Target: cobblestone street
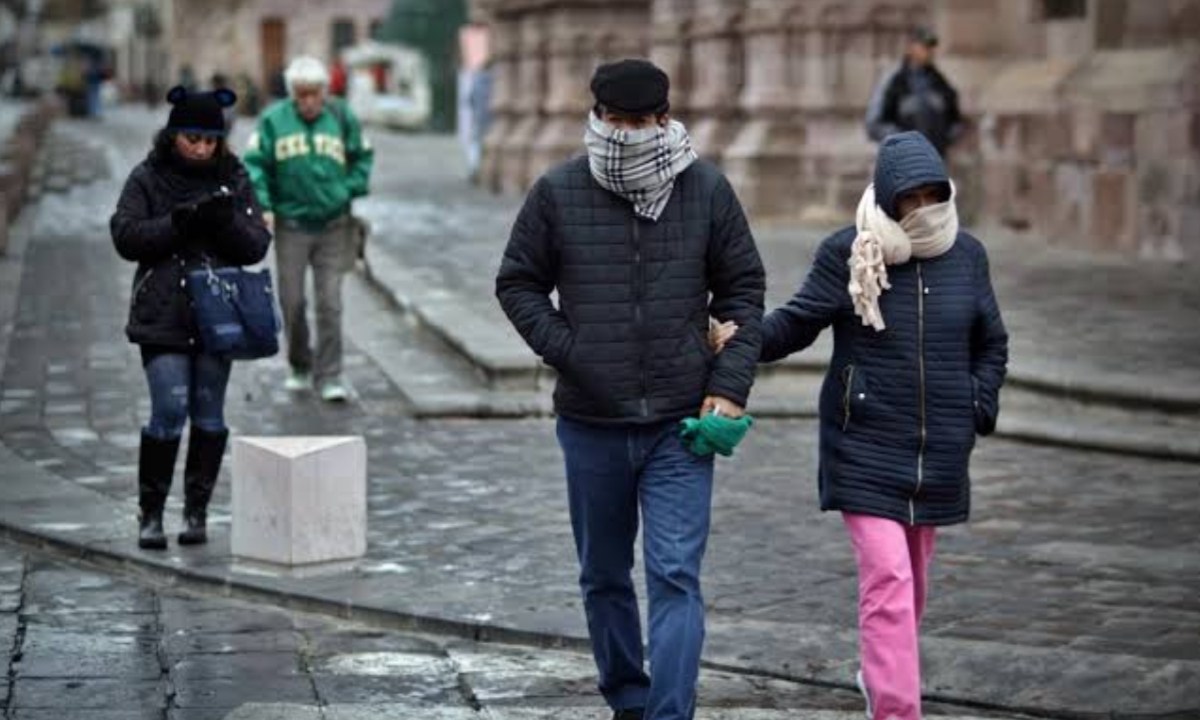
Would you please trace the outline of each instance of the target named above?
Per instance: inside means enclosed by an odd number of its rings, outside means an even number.
[[[412,717],[433,720],[550,720],[573,717],[602,703],[591,687],[591,657],[575,652],[476,643],[449,638],[390,631],[206,595],[187,594],[49,558],[0,541],[0,640],[10,648],[7,679],[0,691],[0,709],[12,720],[357,720]],[[857,703],[853,693],[712,671],[704,676],[705,720],[777,719],[842,720]]]
[[[11,319],[0,345],[0,521],[16,538],[49,537],[57,548],[148,572],[243,589],[412,627],[423,622],[464,636],[569,646],[552,652],[409,635],[205,596],[181,595],[0,544],[0,633],[13,640],[6,708],[10,718],[131,718],[121,707],[145,709],[145,718],[474,718],[601,717],[592,687],[590,658],[576,653],[585,633],[552,419],[414,418],[411,386],[441,386],[448,368],[470,365],[358,273],[348,276],[347,375],[357,399],[342,407],[283,392],[283,359],[235,365],[227,415],[234,435],[362,434],[369,448],[368,554],[360,563],[308,573],[243,566],[228,556],[228,468],[217,490],[210,546],[151,555],[135,548],[136,447],[149,402],[136,352],[122,333],[133,269],[113,249],[106,225],[124,176],[148,146],[159,117],[123,108],[100,124],[61,122],[52,130],[46,191],[20,218],[13,251],[0,264],[0,318]],[[1200,718],[1200,501],[1197,464],[999,440],[982,441],[973,460],[973,522],[940,535],[923,650],[929,714],[949,716],[1031,713],[1052,717]],[[719,463],[712,535],[704,576],[710,626],[706,657],[713,671],[701,682],[704,720],[839,720],[862,716],[854,686],[854,564],[840,519],[816,510],[814,421],[766,418],[756,426],[734,459]],[[1099,262],[1086,276],[1062,252],[1045,250],[1046,264],[1010,274],[996,270],[1026,251],[1012,239],[1000,239],[992,257],[1017,362],[1079,368],[1097,377],[1151,376],[1168,388],[1200,387],[1194,269]],[[447,301],[480,294],[481,324],[498,323],[490,286],[515,201],[480,195],[448,171],[420,178],[451,142],[380,133],[374,196],[360,208],[377,224],[371,253],[443,290]],[[820,231],[771,227],[760,231],[774,300],[782,300],[798,281]],[[182,498],[178,482],[168,509],[168,532],[177,531]],[[1098,284],[1114,299],[1104,307],[1088,301]],[[1163,289],[1153,297],[1132,290],[1147,281]]]

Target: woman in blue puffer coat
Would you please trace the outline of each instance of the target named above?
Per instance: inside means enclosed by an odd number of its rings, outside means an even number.
[[[970,502],[969,458],[977,435],[989,435],[996,426],[999,392],[1006,373],[1007,336],[991,284],[986,250],[976,238],[959,230],[953,186],[937,151],[919,133],[905,132],[888,137],[880,146],[873,185],[865,191],[854,226],[833,234],[821,244],[809,274],[793,299],[764,318],[762,360],[775,361],[809,346],[826,326],[834,327],[834,351],[820,397],[820,499],[822,509],[841,511],[853,544],[859,572],[860,671],[857,679],[874,719],[917,720],[920,716],[919,626],[924,606],[936,527],[967,521]]]

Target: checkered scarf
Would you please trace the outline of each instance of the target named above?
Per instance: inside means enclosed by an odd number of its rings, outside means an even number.
[[[669,200],[676,177],[697,159],[686,129],[680,122],[672,120],[665,128],[659,126],[638,130],[622,130],[605,123],[594,112],[590,114],[584,140],[588,152],[591,174],[602,187],[632,202],[636,214],[656,222]]]

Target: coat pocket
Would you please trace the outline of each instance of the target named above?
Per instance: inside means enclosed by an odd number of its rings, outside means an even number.
[[[149,268],[140,279],[138,279],[133,288],[131,296],[135,302],[146,287],[149,280],[151,279],[155,272],[154,268]]]
[[[864,377],[862,371],[853,364],[848,364],[841,370],[841,378],[843,386],[842,399],[842,431],[849,431],[852,421],[861,422],[863,414],[866,409],[869,398]]]
[[[981,436],[986,436],[992,434],[996,428],[998,412],[997,401],[986,396],[980,383],[976,378],[972,376],[972,395],[974,424],[976,433]]]

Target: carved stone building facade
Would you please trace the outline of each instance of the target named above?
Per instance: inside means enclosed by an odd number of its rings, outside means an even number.
[[[687,123],[699,152],[723,165],[754,217],[843,218],[853,208],[871,172],[874,147],[865,137],[862,120],[874,82],[901,57],[908,28],[920,22],[934,26],[942,39],[938,64],[958,88],[972,129],[951,155],[966,213],[975,220],[1029,230],[1051,242],[1167,258],[1200,257],[1200,57],[1200,0],[499,0],[475,0],[473,18],[491,25],[495,73],[495,122],[487,142],[484,180],[500,191],[520,191],[552,163],[580,151],[584,116],[591,105],[586,83],[595,64],[628,55],[647,55],[671,74],[673,112]]]

